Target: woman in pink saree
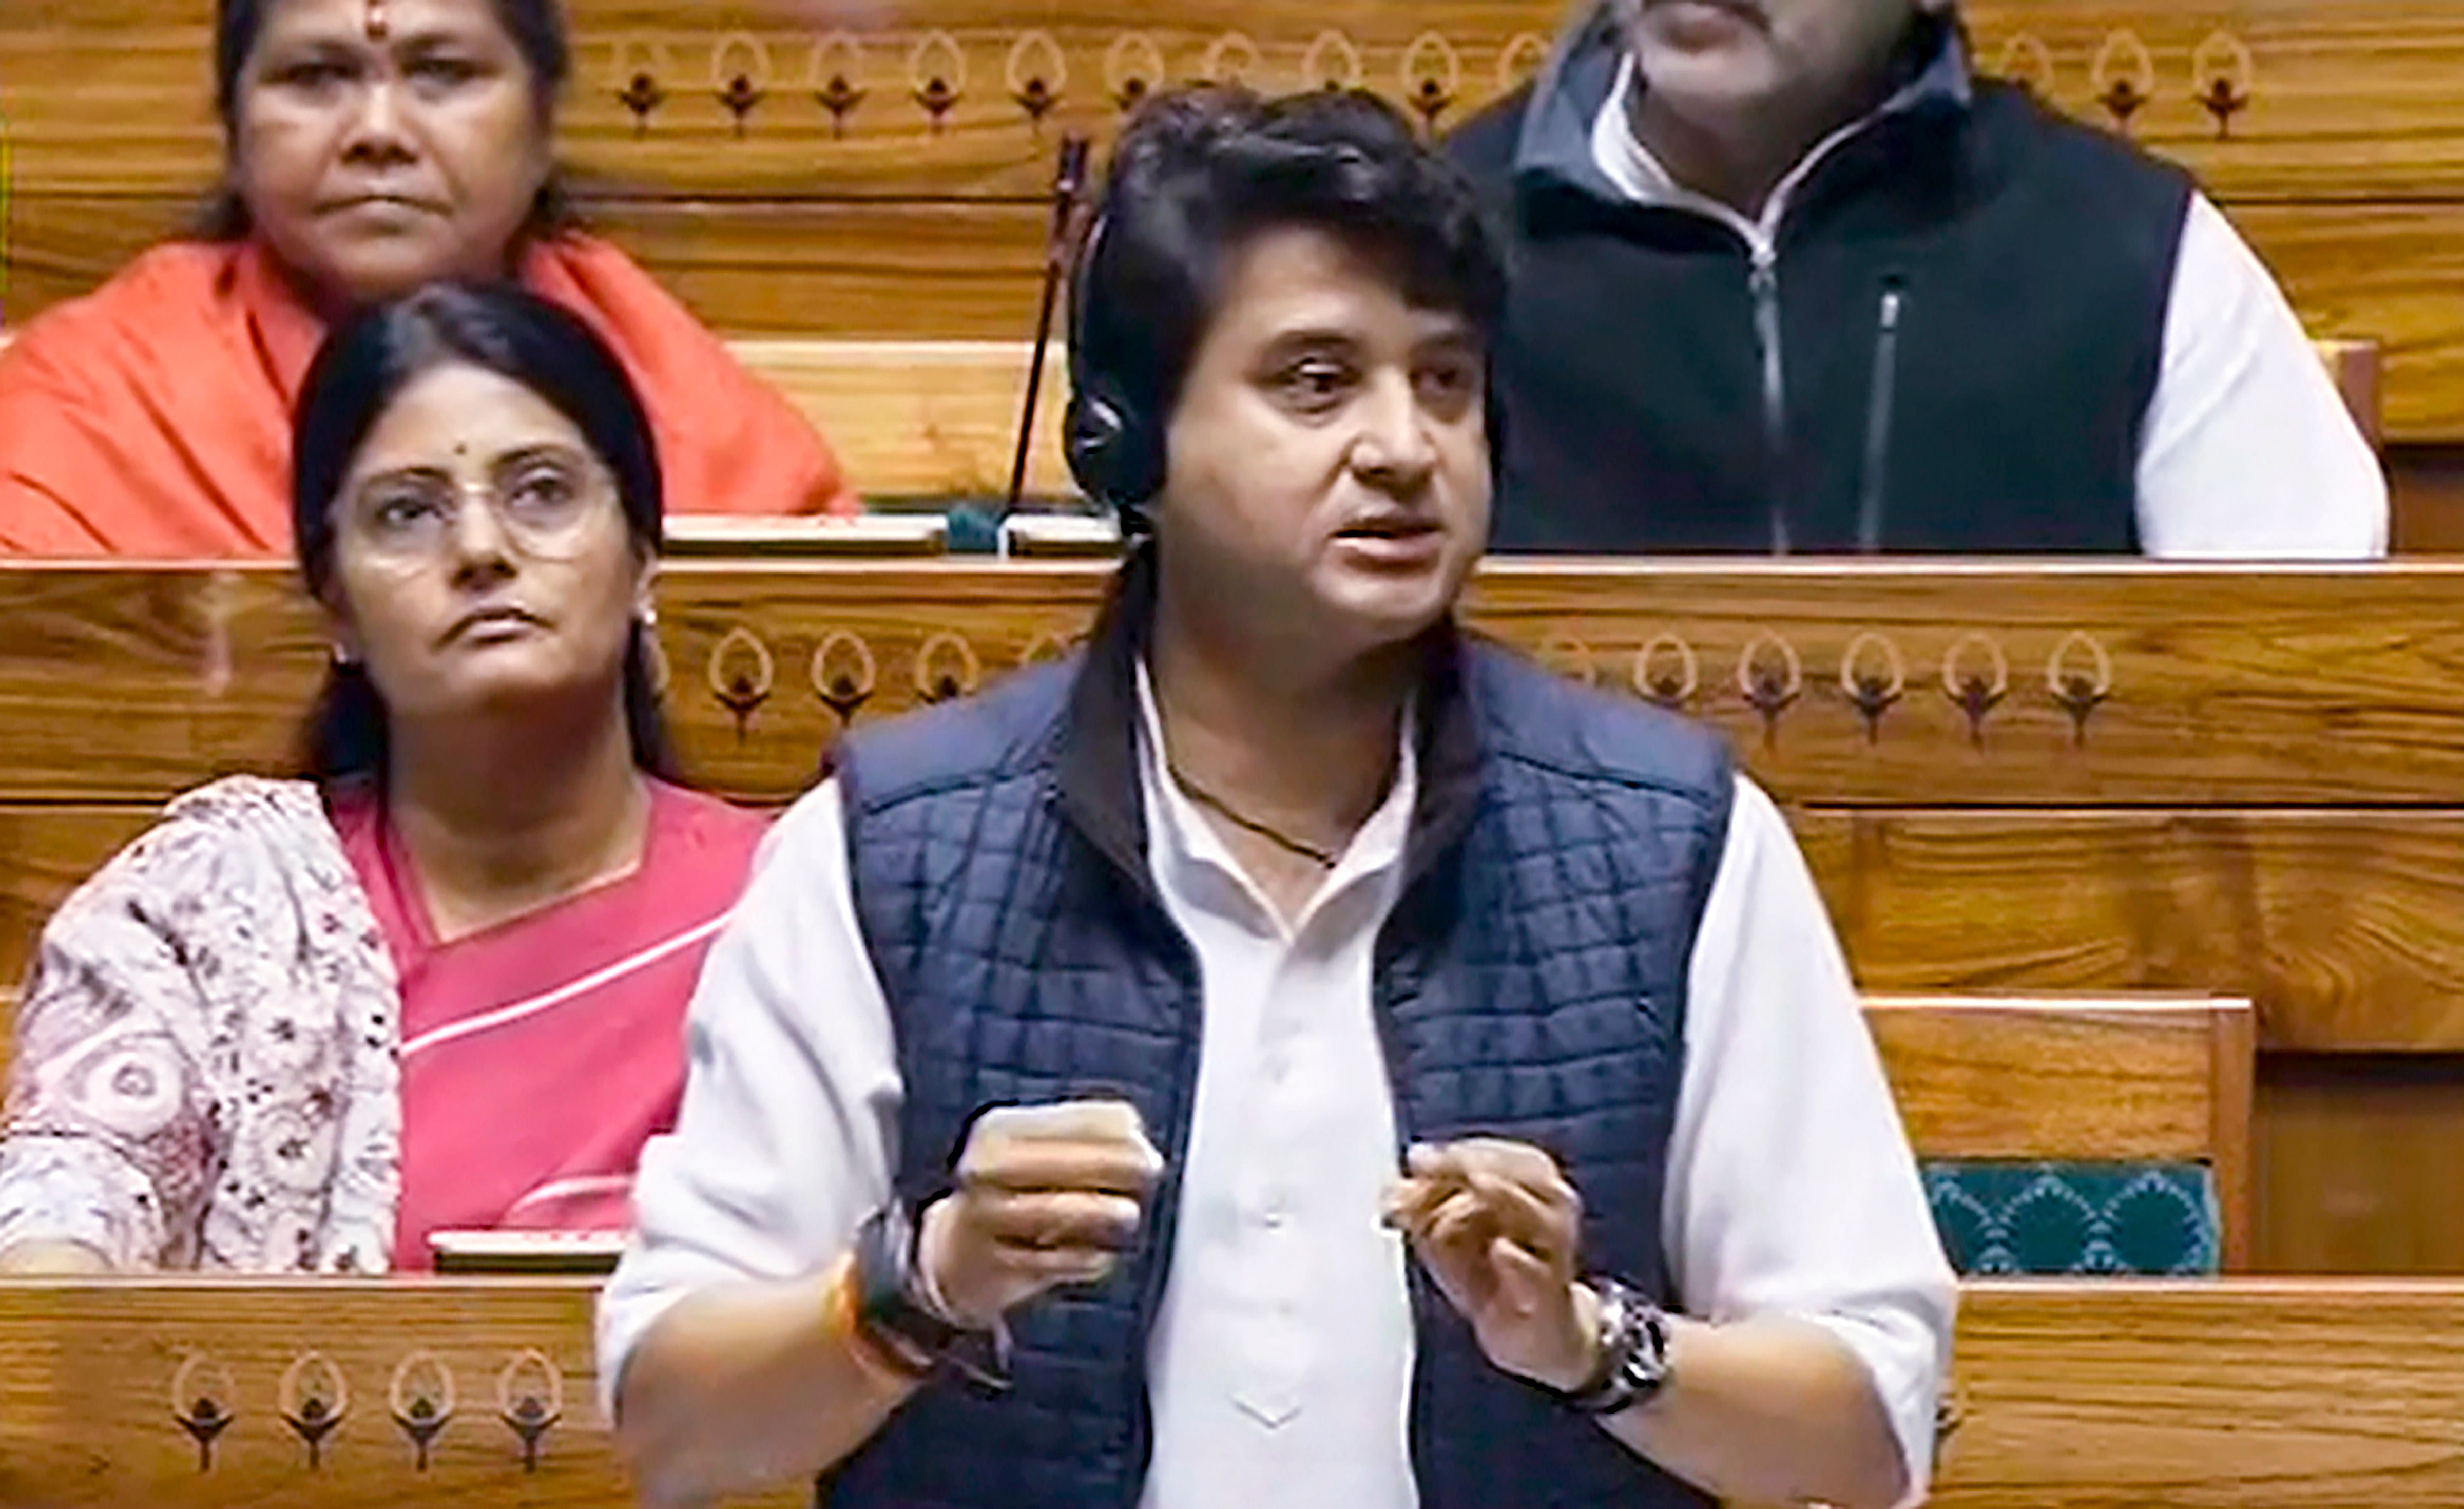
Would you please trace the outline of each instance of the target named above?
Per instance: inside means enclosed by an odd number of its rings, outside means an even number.
[[[335,666],[309,732],[306,780],[226,779],[190,793],[67,900],[48,925],[24,994],[0,1140],[0,1271],[376,1272],[427,1267],[431,1234],[449,1229],[623,1229],[639,1148],[672,1121],[683,1077],[683,1011],[708,943],[737,902],[763,820],[673,784],[650,676],[648,633],[664,504],[652,433],[620,363],[578,319],[518,289],[444,285],[363,316],[332,339],[311,371],[297,417],[294,521],[301,571],[326,613]]]

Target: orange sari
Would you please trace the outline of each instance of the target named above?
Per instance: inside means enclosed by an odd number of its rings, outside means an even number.
[[[255,245],[178,242],[156,247],[94,294],[41,315],[0,356],[0,556],[206,558],[285,556],[290,550],[289,448],[291,408],[326,329]],[[687,310],[612,244],[570,233],[534,245],[518,273],[525,287],[582,315],[618,352],[641,392],[656,433],[670,514],[854,514],[861,506],[822,440],[779,393],[745,370]]]

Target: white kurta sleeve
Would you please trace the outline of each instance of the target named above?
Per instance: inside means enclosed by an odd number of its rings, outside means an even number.
[[[2227,559],[2361,559],[2384,556],[2388,548],[2388,494],[2384,473],[2298,318],[2267,268],[2212,202],[2194,194],[2185,220],[2166,322],[2161,372],[2145,419],[2137,476],[2139,524],[2144,549],[2154,557]]]
[[[671,1306],[696,1289],[736,1280],[790,1280],[819,1273],[847,1248],[863,1219],[889,1195],[901,1086],[887,1003],[861,937],[849,879],[841,791],[833,781],[801,800],[767,837],[751,884],[734,921],[712,947],[688,1017],[688,1077],[677,1127],[646,1147],[635,1186],[637,1230],[599,1306],[599,1358],[603,1405],[611,1404],[623,1367],[643,1337]]]
[[[1727,841],[1695,944],[1684,1031],[1686,1052],[1666,1185],[1662,1237],[1684,1311],[1713,1323],[1775,1313],[1825,1326],[1866,1366],[1905,1454],[1913,1503],[1929,1479],[1936,1408],[1951,1343],[1957,1288],[1932,1223],[1922,1183],[1843,957],[1803,858],[1775,806],[1755,785],[1740,776]]]

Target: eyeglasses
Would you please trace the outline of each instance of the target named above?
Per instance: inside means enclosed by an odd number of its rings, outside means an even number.
[[[568,559],[589,542],[592,525],[616,494],[614,481],[595,460],[563,448],[548,447],[521,451],[498,459],[486,481],[460,480],[434,467],[413,467],[371,477],[355,492],[347,528],[372,557],[393,564],[420,564],[448,555],[462,537],[465,507],[486,506],[509,546],[533,559]]]

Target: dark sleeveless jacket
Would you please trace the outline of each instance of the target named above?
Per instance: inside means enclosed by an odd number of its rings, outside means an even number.
[[[1592,128],[1613,87],[1622,48],[1604,27],[1578,33],[1538,81],[1469,122],[1448,144],[1509,236],[1512,286],[1493,372],[1506,425],[1493,546],[1502,551],[2131,552],[2139,549],[2137,472],[2145,417],[2158,384],[2177,255],[2193,187],[2186,171],[2049,109],[2013,86],[1971,78],[1958,29],[1933,20],[1911,34],[1906,86],[1796,184],[1768,247],[1694,209],[1637,205],[1604,177],[1593,157]]]
[[[824,1486],[824,1502],[872,1509],[1133,1509],[1149,1461],[1146,1343],[1171,1262],[1179,1167],[1196,1079],[1200,993],[1198,959],[1160,902],[1149,869],[1137,763],[1134,677],[1152,575],[1136,557],[1084,658],[1022,672],[984,696],[856,732],[840,757],[857,911],[892,1013],[905,1089],[896,1185],[911,1201],[939,1193],[968,1121],[985,1105],[1116,1094],[1135,1103],[1169,1167],[1139,1246],[1104,1286],[1045,1298],[1014,1318],[1016,1387],[991,1399],[951,1383],[927,1389]],[[1554,1151],[1585,1199],[1585,1264],[1672,1300],[1659,1237],[1664,1159],[1680,1083],[1686,979],[1694,935],[1724,844],[1734,778],[1715,737],[1637,701],[1587,692],[1449,629],[1435,637],[1423,704],[1421,781],[1400,900],[1377,940],[1374,988],[1400,1135],[1408,1141],[1488,1134],[1524,1140]],[[1463,1322],[1415,1270],[1417,1350],[1410,1435],[1421,1501],[1430,1509],[1695,1505],[1706,1502],[1536,1389],[1492,1367]]]

